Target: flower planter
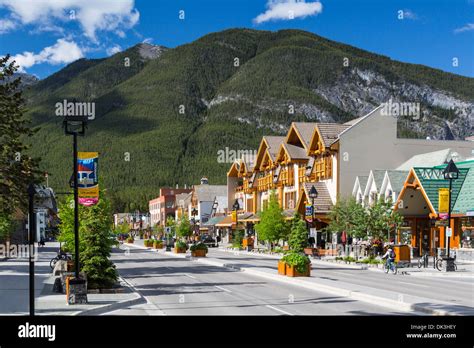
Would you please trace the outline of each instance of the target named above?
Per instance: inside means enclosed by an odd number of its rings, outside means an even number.
[[[286,275],[290,277],[301,277],[305,276],[308,277],[310,276],[311,268],[311,264],[308,264],[307,267],[306,272],[302,273],[299,273],[296,269],[296,268],[287,264],[286,265]]]
[[[163,243],[158,244],[154,243],[156,244],[153,244],[153,248],[156,249],[162,249],[163,247]]]
[[[186,249],[184,248],[176,248],[175,246],[174,251],[176,253],[186,253]]]
[[[196,250],[191,252],[192,257],[205,257],[207,253],[207,251],[205,250]]]
[[[127,240],[128,245],[129,244],[133,244],[134,242],[134,240]]]
[[[279,261],[278,264],[278,274],[282,275],[286,275],[286,263],[282,261]]]

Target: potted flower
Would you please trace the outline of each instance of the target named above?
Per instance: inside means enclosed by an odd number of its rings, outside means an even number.
[[[144,245],[145,247],[149,247],[151,246],[149,245],[153,243],[151,240],[147,239],[145,240],[144,241]]]
[[[286,264],[286,275],[291,277],[306,276],[310,276],[311,265],[309,257],[303,254],[294,252],[290,252],[280,260]]]
[[[208,251],[208,247],[203,243],[197,243],[199,244],[195,244],[190,247],[192,257],[205,257]]]
[[[127,243],[132,244],[134,243],[134,238],[131,236],[129,236],[126,240]]]
[[[154,240],[152,246],[155,249],[162,249],[163,247],[163,241],[159,240]]]
[[[186,243],[182,241],[179,241],[175,243],[174,253],[186,253],[188,247]]]

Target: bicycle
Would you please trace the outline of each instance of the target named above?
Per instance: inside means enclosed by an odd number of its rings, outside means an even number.
[[[51,258],[50,265],[51,269],[55,269],[54,268],[56,264],[59,260],[70,261],[72,260],[72,258],[71,256],[66,254],[67,253],[59,252],[57,256],[52,259]]]
[[[427,253],[424,253],[422,257],[418,259],[418,268],[424,267],[425,268],[429,267],[428,266],[429,258],[428,260],[429,256]]]
[[[384,272],[388,274],[391,270],[395,276],[396,273],[397,275],[397,264],[396,266],[395,262],[387,260],[387,262],[385,262],[384,268]]]
[[[438,271],[442,271],[443,269],[443,258],[438,257],[435,263],[436,267],[436,268]],[[453,262],[455,270],[456,272],[457,270],[457,266],[455,262]],[[456,256],[454,256],[454,261],[456,258]]]

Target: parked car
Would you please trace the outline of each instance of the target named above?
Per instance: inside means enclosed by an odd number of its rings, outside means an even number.
[[[217,243],[216,239],[209,235],[203,235],[201,238],[201,242],[205,244],[209,247],[218,247],[218,243]]]

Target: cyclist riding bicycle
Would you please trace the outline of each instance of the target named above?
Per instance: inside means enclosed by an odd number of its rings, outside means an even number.
[[[395,253],[391,246],[388,246],[388,248],[386,252],[382,257],[382,259],[387,259],[386,264],[389,268],[391,268],[395,260]]]

